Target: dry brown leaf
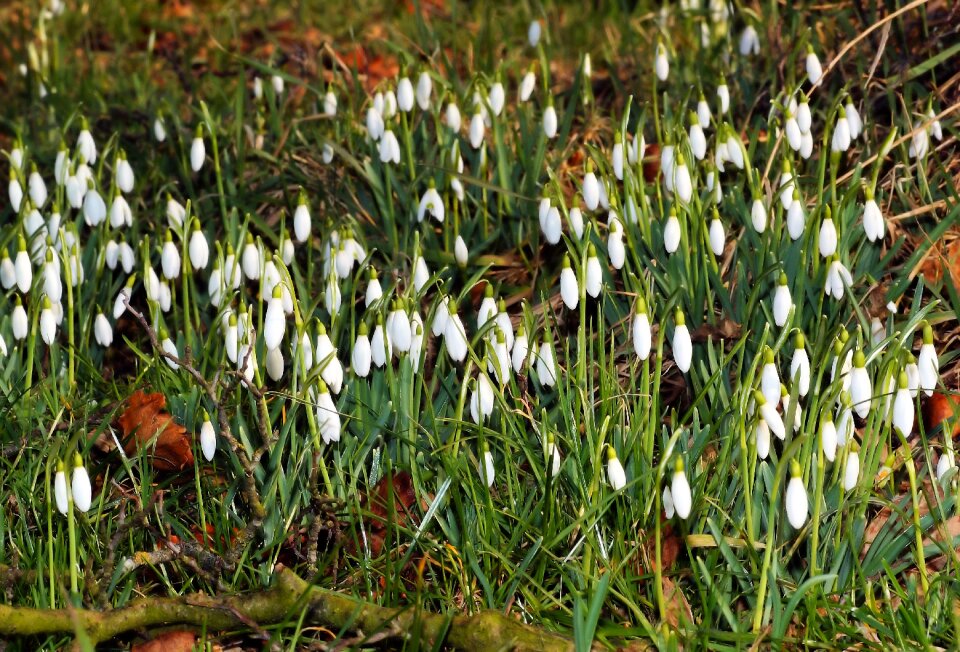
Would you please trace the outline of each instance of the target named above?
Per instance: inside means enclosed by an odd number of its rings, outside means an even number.
[[[160,635],[153,639],[144,643],[132,646],[131,652],[192,652],[197,639],[193,633],[185,631],[171,631]]]
[[[932,396],[923,401],[922,408],[922,414],[925,430],[928,433],[945,421],[944,430],[952,425],[952,433],[955,437],[960,430],[960,397],[950,396],[936,391]]]
[[[371,556],[377,557],[383,548],[388,531],[388,525],[393,521],[393,527],[403,527],[408,523],[412,515],[411,510],[417,500],[411,476],[406,471],[385,475],[361,501],[363,512],[364,527]],[[392,493],[393,505],[389,505]]]
[[[666,602],[666,608],[665,621],[674,629],[678,629],[683,623],[693,623],[693,615],[690,605],[679,586],[671,578],[664,576],[662,579],[664,598]]]
[[[194,460],[191,443],[184,427],[178,424],[169,413],[165,412],[166,402],[165,397],[159,393],[146,394],[138,389],[130,398],[126,409],[119,419],[119,423],[122,430],[121,442],[127,455],[135,455],[141,447],[150,451],[151,461],[155,469],[165,471],[176,471],[193,464]]]

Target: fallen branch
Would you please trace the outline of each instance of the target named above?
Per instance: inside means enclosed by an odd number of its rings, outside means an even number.
[[[313,586],[282,565],[276,565],[274,585],[267,590],[222,597],[194,594],[176,598],[143,598],[115,610],[48,610],[0,605],[0,637],[69,634],[82,628],[94,645],[128,632],[157,626],[188,625],[215,631],[263,626],[297,620],[299,614],[305,614],[304,623],[339,631],[345,626],[356,632],[369,635],[385,632],[388,638],[408,637],[415,628],[425,640],[463,650],[510,649],[516,651],[548,651],[573,650],[573,644],[569,639],[536,627],[524,624],[499,612],[487,611],[472,615],[452,616],[379,606],[356,598]]]

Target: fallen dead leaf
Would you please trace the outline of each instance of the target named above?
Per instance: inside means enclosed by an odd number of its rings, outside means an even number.
[[[693,623],[693,615],[690,605],[679,586],[670,577],[663,577],[662,580],[664,597],[666,604],[666,608],[665,621],[674,629],[678,629],[683,623]]]
[[[153,639],[144,643],[135,645],[131,649],[132,652],[191,652],[194,648],[196,641],[196,637],[193,633],[185,631],[172,631],[160,635]]]
[[[394,527],[404,527],[412,517],[411,508],[416,504],[417,500],[411,476],[406,472],[402,471],[384,476],[361,501],[364,525],[371,556],[377,557],[382,551],[391,521]]]
[[[960,397],[950,396],[936,391],[934,394],[923,401],[922,408],[922,414],[925,432],[930,432],[942,423],[947,422],[944,426],[944,430],[951,426],[952,433],[955,437],[960,431]]]
[[[178,424],[169,413],[165,412],[166,400],[163,394],[157,393],[146,394],[138,389],[129,399],[127,407],[118,420],[122,431],[121,441],[127,454],[135,456],[140,448],[150,450],[150,459],[155,469],[163,471],[176,471],[193,464],[194,458],[190,439],[184,427]]]

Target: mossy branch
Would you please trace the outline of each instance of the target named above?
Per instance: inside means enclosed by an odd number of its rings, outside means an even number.
[[[304,622],[337,631],[349,624],[350,629],[370,634],[386,630],[394,637],[406,636],[417,628],[424,639],[463,650],[508,649],[518,651],[565,651],[574,649],[569,639],[517,621],[499,612],[487,611],[478,614],[451,617],[432,613],[418,613],[414,610],[383,607],[332,591],[312,586],[291,570],[277,565],[273,586],[266,590],[222,597],[194,594],[176,598],[142,598],[118,609],[102,611],[79,609],[48,610],[0,605],[0,637],[69,634],[82,627],[94,644],[111,639],[123,633],[159,626],[188,625],[215,631],[249,627],[251,622],[261,626],[286,622],[305,612]]]

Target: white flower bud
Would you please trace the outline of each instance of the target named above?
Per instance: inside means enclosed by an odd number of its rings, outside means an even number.
[[[200,430],[200,442],[202,454],[207,461],[211,461],[216,453],[217,443],[215,431],[209,418],[206,414]]]
[[[808,497],[802,479],[800,468],[795,460],[791,460],[791,477],[788,483],[785,499],[785,504],[788,520],[793,528],[798,530],[802,528],[807,520],[808,512]]]
[[[672,344],[673,354],[674,360],[681,372],[685,373],[689,371],[692,361],[692,344],[689,332],[685,322],[685,318],[682,312],[678,310],[675,315],[675,329]]]
[[[607,446],[607,476],[609,484],[614,491],[618,491],[624,488],[626,484],[626,477],[624,469],[616,454],[612,446]]]
[[[671,484],[671,493],[676,514],[680,519],[685,520],[689,517],[692,506],[692,496],[690,487],[686,476],[684,470],[682,459],[678,457],[676,462]]]
[[[71,491],[75,507],[81,512],[85,512],[89,511],[92,501],[92,491],[91,484],[88,473],[83,464],[82,459],[78,453],[75,457],[75,464],[71,476]]]

